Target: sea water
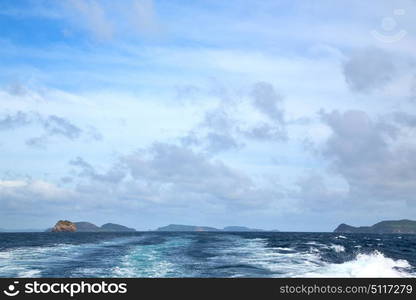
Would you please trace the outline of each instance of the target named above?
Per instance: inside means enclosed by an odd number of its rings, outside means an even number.
[[[0,233],[0,277],[413,277],[416,273],[416,235],[398,235],[315,233],[251,232],[228,233],[224,232],[134,232],[132,233]]]

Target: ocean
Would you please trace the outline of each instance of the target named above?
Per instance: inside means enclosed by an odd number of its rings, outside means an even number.
[[[0,277],[205,277],[360,277],[414,277],[416,273],[416,235],[399,235],[316,233],[250,232],[233,233],[218,232],[127,232],[125,233],[0,233]]]

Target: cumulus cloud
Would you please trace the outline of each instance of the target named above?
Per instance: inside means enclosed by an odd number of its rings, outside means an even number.
[[[229,98],[238,98],[242,96],[234,95],[223,86],[214,93],[219,99],[219,103],[216,107],[205,112],[204,117],[196,129],[192,129],[184,136],[179,139],[183,145],[190,146],[197,146],[209,153],[217,153],[225,151],[241,149],[245,144],[245,140],[256,140],[266,142],[287,141],[287,133],[285,115],[283,108],[283,98],[276,90],[272,84],[265,82],[257,82],[250,87],[250,92],[237,101]],[[254,111],[258,114],[253,119],[251,114],[247,114],[247,107],[251,112]]]
[[[229,134],[224,134],[212,132],[208,133],[206,137],[207,145],[206,149],[211,153],[215,153],[231,149],[238,149],[241,145],[241,143],[238,143],[234,137]]]
[[[186,147],[162,143],[156,143],[147,149],[140,149],[133,153],[120,156],[117,162],[112,165],[107,172],[98,173],[93,166],[80,157],[73,160],[69,163],[79,170],[76,184],[78,193],[89,194],[94,197],[105,198],[112,197],[118,201],[128,200],[139,205],[149,206],[157,204],[162,204],[168,207],[182,206],[193,207],[221,207],[225,209],[233,208],[241,210],[251,207],[264,208],[269,204],[282,198],[282,192],[276,188],[258,186],[250,177],[238,170],[230,167],[219,160],[214,160],[201,153],[197,153]]]
[[[412,93],[412,80],[411,78],[414,74],[415,59],[411,56],[388,51],[374,47],[368,47],[353,51],[343,64],[343,73],[346,83],[352,91],[362,93],[368,93],[379,90],[380,91],[395,84],[401,85],[402,92],[408,92],[408,87],[404,88],[403,84],[408,85],[410,81],[410,98]]]
[[[253,87],[251,94],[253,101],[253,106],[262,113],[268,117],[273,121],[282,124],[284,123],[284,112],[281,106],[283,101],[283,97],[277,93],[273,86],[269,83],[265,82],[257,82]]]
[[[383,50],[376,48],[367,48],[356,51],[344,64],[343,71],[347,84],[353,91],[360,92],[370,92],[376,89],[381,89],[387,84],[392,81],[397,71],[393,56],[389,53]]]
[[[74,192],[59,187],[51,183],[40,180],[0,180],[0,206],[2,211],[25,213],[45,208],[49,209],[53,206],[61,206],[70,205],[69,200],[74,198]]]
[[[168,185],[172,184],[183,191],[192,191],[196,193],[211,194],[221,198],[235,199],[234,195],[239,194],[252,188],[253,184],[248,177],[228,167],[220,161],[211,161],[202,154],[198,154],[187,148],[167,144],[157,143],[152,146],[147,152],[145,157],[139,153],[124,157],[123,160],[134,178],[138,180],[143,179]]]
[[[416,145],[412,140],[406,139],[403,133],[409,129],[406,124],[399,125],[383,119],[373,120],[363,111],[347,111],[343,113],[335,111],[329,113],[321,112],[322,120],[331,128],[332,133],[326,142],[323,154],[330,162],[332,170],[341,175],[349,183],[350,197],[364,201],[413,201],[416,190],[416,162],[414,158],[416,154]]]
[[[70,161],[70,165],[77,167],[79,171],[78,176],[81,177],[86,177],[95,181],[99,181],[109,183],[115,184],[120,182],[126,176],[126,172],[123,166],[119,164],[113,165],[111,169],[104,173],[97,172],[93,166],[80,157],[76,157],[76,158]]]
[[[393,120],[398,123],[409,127],[416,127],[416,116],[415,114],[411,114],[404,112],[396,112],[392,114]]]
[[[41,197],[50,200],[55,201],[60,198],[68,196],[68,192],[60,188],[53,184],[43,181],[39,180],[35,180],[27,181],[15,180],[17,181],[1,181],[0,184],[3,193],[8,193],[17,197],[24,196],[27,194],[30,194],[35,197]]]
[[[412,101],[416,101],[416,74],[413,78],[412,83],[411,81],[410,92],[410,100]]]
[[[219,107],[213,110],[206,112],[202,123],[201,126],[209,128],[218,131],[230,131],[234,129],[235,125],[238,121],[238,120],[231,117],[229,112],[222,106]]]
[[[241,132],[245,135],[245,136],[256,140],[261,140],[268,141],[272,140],[283,141],[287,140],[287,135],[286,131],[279,126],[275,126],[267,123],[263,123],[259,124],[254,127],[247,129]]]
[[[231,117],[230,108],[221,101],[218,107],[205,112],[203,119],[196,128],[190,130],[186,135],[179,138],[180,142],[185,146],[196,146],[206,152],[213,154],[231,150],[235,150],[241,147],[242,143],[238,139],[238,134],[237,129],[241,121],[237,118]]]
[[[67,218],[84,216],[87,220],[117,218],[121,215],[127,216],[131,220],[138,218],[147,220],[148,224],[162,224],[172,218],[183,221],[188,220],[194,221],[196,216],[204,217],[211,222],[220,218],[228,221],[231,213],[233,218],[257,212],[261,214],[281,214],[287,206],[283,201],[285,192],[279,184],[261,184],[240,170],[229,166],[222,161],[214,159],[185,147],[163,143],[156,143],[150,147],[138,150],[132,153],[119,156],[114,163],[99,167],[78,156],[69,162],[72,169],[68,175],[61,178],[60,182],[64,187],[46,181],[24,180],[0,181],[0,209],[3,214],[36,217],[47,217],[50,222],[54,222],[56,218],[63,217]],[[164,219],[152,220],[153,216],[164,216]]]
[[[329,188],[327,183],[325,181],[324,177],[318,174],[308,174],[299,178],[296,183],[298,190],[292,191],[291,196],[295,198],[300,200],[300,205],[303,209],[307,210],[316,211],[321,211],[326,210],[328,211],[340,209],[347,196],[347,191],[338,189]]]
[[[249,128],[241,131],[248,137],[259,140],[272,140],[283,141],[287,139],[286,124],[284,116],[283,103],[283,97],[279,94],[277,92],[272,84],[265,82],[259,82],[254,85],[250,94],[252,101],[252,106],[259,112],[268,119],[268,122],[262,121]]]
[[[205,150],[211,153],[216,153],[229,150],[238,149],[241,145],[241,143],[237,141],[238,137],[235,133],[235,130],[239,123],[239,120],[232,118],[226,108],[222,106],[205,113],[204,119],[198,127],[205,129],[209,129],[205,136],[199,139],[198,144],[203,146]]]

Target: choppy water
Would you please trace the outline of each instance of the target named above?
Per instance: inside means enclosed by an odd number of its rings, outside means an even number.
[[[416,235],[376,235],[320,233],[186,233],[155,232],[129,233],[0,233],[0,277],[410,277],[414,277],[416,273]]]

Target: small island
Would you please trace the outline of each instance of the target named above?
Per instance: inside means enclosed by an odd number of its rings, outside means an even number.
[[[134,232],[137,230],[122,225],[111,223],[107,223],[101,226],[98,226],[92,223],[83,221],[81,222],[72,222],[68,220],[61,220],[56,223],[54,227],[47,229],[46,232]],[[246,227],[244,226],[227,226],[221,229],[216,228],[207,226],[184,225],[176,224],[172,224],[158,228],[154,231],[165,232],[266,232],[266,230]],[[277,232],[279,230],[273,230],[273,232]]]
[[[92,223],[88,222],[73,222],[66,220],[59,220],[53,228],[46,230],[49,232],[134,232],[137,230],[122,225],[111,223],[106,223],[100,227]]]
[[[71,221],[65,220],[59,220],[52,229],[51,231],[54,232],[75,232],[77,231],[77,227],[76,224],[72,223]]]
[[[416,221],[404,219],[401,220],[382,221],[371,226],[364,226],[356,227],[345,224],[340,224],[333,232],[340,233],[365,233],[388,234],[416,234]]]

